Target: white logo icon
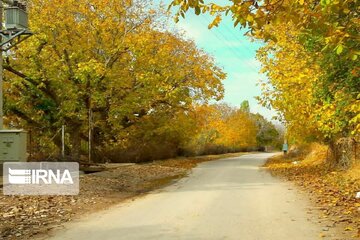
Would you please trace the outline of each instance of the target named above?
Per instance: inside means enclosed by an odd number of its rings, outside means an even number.
[[[15,169],[17,170],[11,169],[9,167],[9,176],[8,174],[9,183],[14,184],[31,184],[31,170],[25,170]]]

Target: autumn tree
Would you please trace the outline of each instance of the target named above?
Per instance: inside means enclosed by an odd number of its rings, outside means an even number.
[[[176,21],[180,16],[185,17],[186,11],[193,8],[196,14],[207,12],[214,16],[214,20],[208,27],[218,26],[225,15],[230,15],[234,21],[234,25],[249,29],[248,34],[251,38],[263,40],[266,45],[259,50],[258,57],[263,65],[263,72],[267,74],[268,82],[263,83],[263,94],[260,100],[264,105],[275,108],[280,114],[280,119],[286,124],[288,131],[296,141],[323,141],[333,146],[338,139],[344,137],[359,137],[360,122],[359,95],[360,84],[359,79],[359,42],[358,34],[360,26],[357,0],[343,1],[314,1],[308,0],[286,1],[232,1],[228,4],[221,5],[214,3],[206,3],[201,0],[181,0],[172,2],[171,6],[179,6]]]
[[[265,46],[259,49],[257,56],[262,65],[262,72],[265,73],[267,78],[261,83],[262,91],[262,95],[258,98],[265,107],[270,107],[281,113],[279,120],[285,123],[290,138],[295,139],[299,142],[303,142],[310,138],[321,140],[316,126],[317,122],[315,108],[314,86],[316,86],[319,77],[321,73],[321,69],[314,59],[298,41],[297,36],[298,31],[292,23],[275,25],[272,29],[277,37],[277,41],[269,40]]]
[[[60,145],[60,136],[55,134],[61,125],[66,125],[70,141],[66,147],[67,153],[78,159],[81,149],[81,141],[88,141],[89,121],[96,147],[101,147],[110,144],[114,145],[126,143],[129,132],[125,129],[133,128],[144,119],[154,116],[170,116],[180,110],[184,111],[195,101],[206,101],[212,98],[217,99],[221,98],[223,89],[221,82],[225,75],[206,54],[196,48],[192,42],[184,40],[178,35],[167,32],[157,19],[165,17],[161,11],[152,10],[148,2],[139,1],[67,0],[54,1],[32,0],[29,5],[30,24],[35,35],[7,56],[5,68],[8,72],[6,76],[6,109],[9,116],[8,124],[25,126],[25,128],[35,128],[39,136],[47,136],[48,141],[53,140],[56,145]]]
[[[242,112],[241,110],[230,106],[224,103],[219,104],[203,105],[195,107],[189,117],[193,119],[196,126],[194,132],[195,134],[185,147],[187,150],[196,154],[207,154],[232,152],[255,148],[256,146],[256,141],[257,127],[254,120],[249,113]]]

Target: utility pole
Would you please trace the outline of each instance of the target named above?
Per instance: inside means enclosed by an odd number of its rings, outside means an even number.
[[[12,47],[18,44],[26,39],[32,35],[33,34],[26,29],[23,29],[13,33],[15,34],[10,34],[4,39],[3,27],[4,21],[3,22],[4,16],[4,3],[8,6],[21,6],[26,13],[26,7],[17,0],[0,0],[0,44],[1,42],[0,49],[0,130],[3,130],[4,126],[3,121],[4,123],[4,114],[3,107],[4,103],[3,98],[3,52],[8,50]],[[17,43],[13,44],[12,41],[17,38],[19,39]],[[5,44],[9,44],[12,43],[10,47],[9,48],[5,47],[4,49]],[[22,39],[21,41],[20,39],[21,35],[26,37]],[[26,18],[27,20],[27,16],[26,14]],[[6,20],[5,23],[6,25]]]
[[[90,164],[92,161],[92,143],[93,139],[92,135],[93,128],[92,117],[93,113],[92,115],[91,104],[88,111],[88,142],[88,160]]]
[[[23,130],[10,129],[4,130],[4,114],[3,107],[4,103],[3,98],[4,93],[3,88],[3,54],[22,42],[33,34],[28,29],[28,17],[26,7],[26,5],[16,0],[0,0],[0,162],[7,161],[27,161],[27,133]],[[12,139],[10,142],[6,139]],[[5,4],[7,8],[3,8]],[[5,18],[3,17],[5,12]]]
[[[1,45],[0,52],[0,130],[3,130],[3,119],[4,115],[3,108],[3,48]],[[4,30],[3,29],[3,3],[4,2],[0,1],[0,31]],[[0,44],[2,41],[2,37],[0,34]]]
[[[62,158],[65,159],[65,125],[62,125]]]

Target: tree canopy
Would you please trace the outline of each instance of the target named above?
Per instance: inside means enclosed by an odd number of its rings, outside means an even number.
[[[264,1],[229,1],[221,5],[212,2],[208,3],[201,0],[177,0],[172,2],[171,6],[178,6],[177,21],[180,16],[185,17],[185,12],[192,8],[196,14],[208,13],[214,16],[214,20],[208,27],[218,26],[225,15],[231,15],[235,27],[239,26],[248,29],[247,35],[254,39],[264,41],[264,46],[258,51],[258,58],[262,63],[262,72],[266,74],[267,78],[262,84],[263,94],[260,99],[264,106],[272,107],[279,112],[281,120],[287,125],[288,132],[296,141],[307,141],[318,140],[331,142],[341,137],[359,136],[360,131],[360,111],[359,107],[360,89],[359,72],[360,68],[358,57],[360,53],[359,38],[360,23],[359,18],[359,5],[357,0],[341,1],[329,1],[325,0],[317,1],[307,0],[285,1],[268,0]]]
[[[28,3],[31,28],[35,35],[6,57],[6,110],[10,117],[6,123],[18,126],[25,125],[39,135],[52,137],[62,125],[66,125],[71,140],[68,144],[67,151],[79,156],[81,139],[87,141],[89,127],[93,129],[94,140],[98,147],[111,142],[121,144],[128,134],[125,130],[152,116],[171,116],[179,111],[185,111],[196,102],[205,102],[211,99],[219,100],[223,93],[222,81],[226,75],[214,63],[213,59],[196,47],[194,43],[164,29],[160,20],[167,19],[162,10],[152,10],[148,2],[132,1],[95,0],[91,1],[75,0],[51,1],[33,0]],[[61,142],[58,135],[53,140],[58,146]]]

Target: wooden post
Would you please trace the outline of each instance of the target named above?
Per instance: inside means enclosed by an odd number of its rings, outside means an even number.
[[[62,125],[62,157],[64,160],[65,156],[65,125]]]
[[[88,160],[90,164],[92,161],[92,113],[91,108],[89,108],[88,119],[89,122],[88,123],[89,126],[87,127],[89,128],[88,133]]]

